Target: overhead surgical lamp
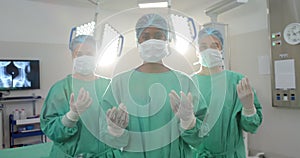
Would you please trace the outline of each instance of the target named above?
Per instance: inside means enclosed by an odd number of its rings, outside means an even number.
[[[170,1],[172,0],[138,0],[138,4],[139,8],[165,8],[170,7]]]
[[[72,39],[80,35],[87,35],[94,36],[97,22],[97,17],[99,13],[100,9],[100,0],[92,1],[94,0],[87,0],[91,3],[95,5],[96,5],[96,9],[95,13],[94,20],[90,22],[77,26],[73,27],[71,30],[69,42],[69,46],[71,43]]]
[[[227,11],[237,7],[248,2],[248,0],[223,0],[216,3],[204,10],[205,14],[210,17],[212,22],[216,22],[217,20],[218,15],[223,13]]]

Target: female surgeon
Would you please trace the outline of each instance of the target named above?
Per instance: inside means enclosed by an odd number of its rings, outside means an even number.
[[[255,92],[251,87],[248,78],[241,74],[231,71],[222,69],[223,63],[221,52],[223,48],[223,41],[222,34],[217,30],[213,28],[203,28],[198,35],[199,52],[198,56],[200,65],[201,63],[200,71],[192,77],[198,84],[200,92],[204,95],[205,100],[208,106],[208,114],[206,120],[211,129],[204,139],[203,143],[197,148],[194,157],[203,158],[246,158],[245,149],[243,138],[243,131],[255,133],[262,122],[262,109]]]
[[[135,69],[124,72],[117,75],[113,78],[110,86],[104,96],[104,103],[115,105],[124,104],[127,108],[129,116],[129,123],[126,130],[129,134],[129,138],[127,146],[123,148],[122,157],[127,158],[188,158],[192,157],[192,152],[188,145],[197,145],[202,141],[198,139],[198,134],[202,121],[196,118],[194,114],[204,114],[206,107],[205,105],[197,105],[193,103],[199,103],[199,95],[196,87],[190,78],[182,73],[171,69],[164,64],[162,59],[168,55],[169,26],[166,20],[161,16],[157,14],[145,14],[136,22],[136,34],[138,45],[138,50],[143,63]]]
[[[103,94],[109,83],[109,80],[105,78],[97,77],[93,73],[96,65],[95,61],[96,47],[96,42],[92,36],[81,35],[74,38],[70,45],[70,50],[72,51],[73,63],[73,73],[65,78],[59,81],[52,86],[42,108],[41,115],[41,129],[54,143],[49,157],[81,157],[88,158],[92,157],[111,158],[119,157],[119,150],[110,147],[100,141],[103,134],[107,128],[107,125],[105,119],[105,112],[108,108],[104,107],[100,108],[100,104]],[[109,139],[110,134],[105,137]]]

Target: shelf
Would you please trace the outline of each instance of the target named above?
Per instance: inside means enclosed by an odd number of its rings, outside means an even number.
[[[35,118],[31,119],[27,119],[17,120],[13,120],[13,124],[18,125],[22,125],[31,124],[40,123],[40,118]]]
[[[27,102],[34,101],[42,99],[42,97],[40,96],[21,96],[19,97],[12,97],[0,98],[0,103],[4,103],[17,102]]]
[[[33,130],[28,130],[20,131],[20,133],[25,133],[32,132],[41,131],[41,129],[31,129]]]
[[[35,136],[41,136],[41,142],[46,142],[47,140],[47,139],[43,132],[40,128],[39,125],[33,125],[34,124],[39,124],[40,122],[40,118],[32,117],[28,119],[17,120],[13,120],[13,114],[9,115],[10,134],[10,147],[14,147],[14,140],[18,138],[28,137]],[[27,127],[26,125],[32,125],[34,129],[17,131],[16,130],[19,126],[22,130],[23,129]],[[15,131],[17,132],[12,132]]]
[[[23,132],[24,131],[16,133],[11,133],[11,137],[14,138],[20,138],[24,137],[37,136],[44,135],[42,131],[39,129],[37,131]]]

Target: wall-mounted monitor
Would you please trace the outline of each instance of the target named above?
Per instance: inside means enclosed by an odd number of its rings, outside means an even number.
[[[13,90],[37,89],[41,88],[40,87],[40,71],[39,60],[27,60],[7,59],[0,59],[0,91]]]

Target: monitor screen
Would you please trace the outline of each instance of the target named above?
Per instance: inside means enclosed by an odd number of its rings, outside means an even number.
[[[12,60],[6,59],[0,59],[0,90],[13,90],[34,89],[39,89],[40,87],[40,75],[39,64],[39,60],[22,60],[10,59]]]

